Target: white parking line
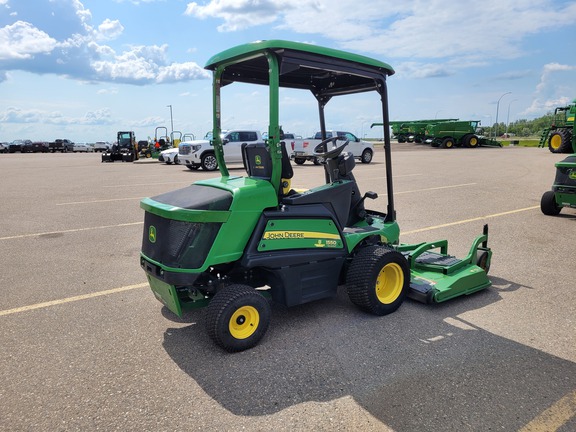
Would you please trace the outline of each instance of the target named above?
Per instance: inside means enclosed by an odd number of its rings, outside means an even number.
[[[458,221],[444,224],[417,229],[409,231],[402,232],[403,235],[418,233],[432,230],[441,228],[463,224],[472,222],[481,221],[489,218],[493,218],[517,213],[537,209],[541,206],[533,206],[531,207],[523,208],[495,214],[487,215],[479,217]]]
[[[152,185],[149,183],[144,183],[142,184],[125,184],[109,185],[105,185],[101,187],[104,188],[122,188],[138,186],[146,186],[148,187]],[[186,181],[182,180],[184,181],[172,182],[154,182],[153,184],[154,186],[159,185],[180,184],[185,183],[190,185],[190,181]]]
[[[464,184],[460,184],[444,186],[428,188],[419,189],[406,191],[396,192],[395,190],[394,194],[404,194],[421,192],[428,191],[439,190],[455,188],[462,187],[473,186],[478,184],[476,183],[468,183]]]
[[[139,284],[131,285],[108,290],[101,291],[88,294],[75,296],[31,305],[0,311],[0,316],[2,316],[34,310],[82,300],[108,295],[149,286],[148,283],[141,283]]]
[[[143,221],[141,222],[136,222],[121,224],[93,227],[73,229],[67,230],[38,233],[25,234],[5,237],[0,237],[0,241],[5,240],[19,239],[26,238],[53,235],[86,231],[104,229],[114,228],[119,227],[124,227],[138,225],[142,225]]]
[[[73,202],[57,203],[56,206],[74,205],[83,204],[101,203],[105,202],[126,201],[136,200],[140,200],[144,197],[135,197],[131,198],[119,198],[107,199],[99,200],[81,201]]]
[[[0,316],[12,314],[51,306],[90,298],[96,297],[148,286],[147,282],[142,284],[132,285],[85,295],[71,297],[53,301],[26,306],[18,308],[0,311]],[[455,225],[473,222],[486,219],[504,216],[536,209],[540,206],[533,206],[525,208],[508,211],[460,221],[403,232],[404,235],[418,233]],[[143,224],[143,222],[128,223],[110,226],[105,226],[70,230],[54,232],[20,235],[21,236],[0,237],[0,240],[23,238],[51,234],[86,231],[89,230],[138,225]]]

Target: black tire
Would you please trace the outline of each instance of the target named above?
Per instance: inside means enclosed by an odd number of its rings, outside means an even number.
[[[304,158],[295,158],[294,161],[297,165],[303,165],[305,163],[306,159]]]
[[[405,299],[409,288],[410,278],[410,272],[408,262],[402,254],[392,249],[382,246],[368,246],[361,249],[353,259],[346,276],[346,281],[348,296],[353,303],[362,309],[375,315],[383,316],[391,313],[398,309]]]
[[[313,164],[317,166],[322,164],[322,161],[318,158],[316,156],[313,160]]]
[[[551,133],[548,141],[549,145],[549,150],[553,153],[571,153],[573,152],[571,140],[572,140],[571,132],[567,129],[558,129]]]
[[[484,270],[486,274],[488,274],[490,269],[489,253],[486,251],[481,250],[477,250],[476,257],[476,265]]]
[[[373,155],[373,153],[371,149],[365,149],[362,154],[361,158],[361,162],[367,164],[368,164],[372,161]]]
[[[397,139],[398,143],[402,143],[406,142],[406,136],[404,135],[398,135]]]
[[[187,164],[186,167],[191,170],[195,171],[199,169],[200,168],[196,165],[191,165]]]
[[[174,164],[180,164],[179,160],[178,155],[175,155],[174,160]]]
[[[555,216],[559,214],[562,208],[562,207],[557,205],[555,198],[555,192],[550,190],[545,192],[542,197],[540,205],[542,213],[549,216]]]
[[[207,308],[206,324],[209,337],[218,345],[227,351],[232,352],[242,351],[253,347],[259,342],[266,332],[270,324],[271,308],[267,300],[253,288],[245,285],[235,284],[226,287],[217,293],[210,302]]]
[[[215,154],[211,152],[206,152],[208,153],[203,154],[201,158],[201,165],[203,170],[209,171],[213,171],[217,169],[218,167],[217,160]]]
[[[478,147],[479,143],[478,137],[477,136],[473,134],[469,134],[469,135],[464,136],[463,141],[462,139],[464,147],[470,148],[474,148]]]
[[[441,143],[442,148],[450,149],[454,147],[455,146],[455,142],[453,138],[449,137],[442,139],[442,145]]]

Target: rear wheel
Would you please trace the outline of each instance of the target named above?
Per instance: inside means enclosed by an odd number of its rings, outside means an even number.
[[[410,272],[407,260],[401,253],[383,246],[369,246],[360,250],[353,260],[349,268],[346,279],[347,291],[351,301],[362,309],[373,314],[381,316],[391,313],[398,309],[407,296],[410,279]]]
[[[226,287],[218,292],[210,302],[207,309],[207,330],[210,338],[218,345],[227,351],[232,352],[242,351],[254,347],[264,335],[270,323],[271,309],[268,301],[253,288],[245,285],[236,284]]]
[[[217,160],[214,153],[205,153],[201,158],[201,165],[203,169],[204,170],[209,171],[213,171],[217,169],[218,167]]]
[[[453,148],[455,144],[454,139],[450,137],[446,138],[444,138],[442,142],[442,147],[448,149]]]
[[[294,160],[297,165],[303,165],[305,163],[306,159],[304,158],[295,158]]]
[[[361,162],[367,164],[371,162],[373,157],[373,155],[372,150],[368,149],[365,149],[362,154],[361,158]]]
[[[543,195],[541,199],[541,210],[543,214],[551,216],[555,216],[559,214],[562,208],[556,203],[555,195],[554,191],[546,191]]]

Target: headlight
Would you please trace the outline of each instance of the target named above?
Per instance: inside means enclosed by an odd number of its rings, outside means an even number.
[[[196,152],[201,149],[202,146],[198,144],[199,145],[192,145],[191,147],[193,152]]]

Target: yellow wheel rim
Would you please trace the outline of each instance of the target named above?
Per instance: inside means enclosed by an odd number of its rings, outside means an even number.
[[[259,314],[256,308],[252,306],[244,306],[237,309],[230,319],[229,324],[229,331],[232,336],[237,339],[245,339],[251,336],[256,330],[259,324]]]
[[[550,147],[555,150],[558,150],[560,147],[562,143],[562,139],[560,135],[553,135],[550,139]]]
[[[477,138],[473,137],[470,140],[469,144],[471,147],[475,147],[476,146],[478,142]]]
[[[376,294],[379,301],[384,304],[389,304],[395,301],[401,294],[404,283],[404,276],[401,266],[395,263],[389,263],[381,269],[376,280]]]

